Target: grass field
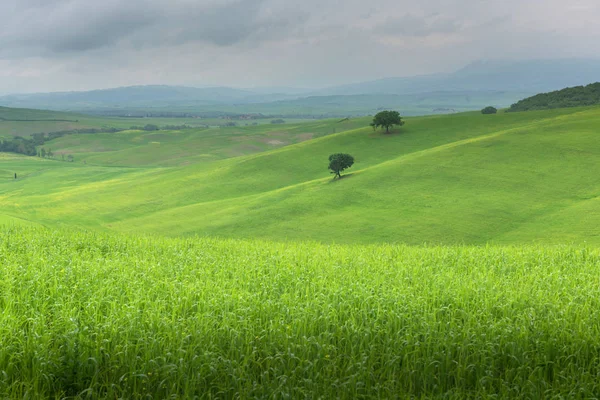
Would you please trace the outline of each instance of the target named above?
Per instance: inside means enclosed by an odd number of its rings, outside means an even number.
[[[464,399],[472,398],[587,399],[600,397],[600,201],[600,107],[486,115],[476,113],[410,118],[405,126],[389,135],[371,130],[368,118],[171,131],[68,135],[44,144],[56,154],[56,160],[0,153],[0,320],[0,398],[155,398],[431,398]],[[352,153],[357,163],[337,181],[327,171],[327,155],[338,152]],[[62,162],[62,154],[74,155],[75,162]]]
[[[67,136],[48,143],[55,154],[75,154],[75,163],[10,156],[0,166],[0,214],[50,226],[71,225],[91,229],[154,233],[173,236],[200,234],[214,236],[284,240],[312,240],[341,243],[376,243],[383,242],[447,244],[600,243],[600,213],[597,199],[600,192],[600,143],[596,138],[600,125],[600,108],[590,108],[490,115],[476,113],[410,118],[404,127],[389,136],[368,128],[369,119],[329,120],[295,124],[202,129],[151,133],[135,131],[108,134]],[[344,179],[333,181],[326,168],[328,154],[347,151],[357,160]],[[14,181],[14,171],[22,178]]]
[[[52,111],[8,108],[0,106],[0,139],[16,136],[27,137],[35,133],[45,133],[79,129],[98,128],[108,128],[127,129],[133,126],[143,126],[151,124],[161,127],[186,125],[199,128],[206,126],[222,126],[229,122],[234,122],[239,126],[266,125],[270,124],[273,118],[263,118],[252,120],[229,120],[218,118],[157,118],[99,117],[82,114]],[[297,123],[307,121],[303,119],[285,119],[286,122]]]
[[[305,121],[293,124],[226,127],[205,129],[201,128],[176,131],[126,131],[116,134],[108,133],[89,135],[71,135],[60,138],[48,143],[56,154],[73,154],[80,161],[96,165],[113,166],[150,167],[186,165],[257,153],[316,138],[337,132],[363,126],[364,120],[349,120],[333,124],[329,121]]]
[[[273,242],[206,239],[162,239],[32,228],[11,228],[0,231],[0,310],[0,398],[383,398],[596,398],[600,392],[600,344],[599,319],[600,251],[589,247],[409,247],[401,245],[327,246],[311,242],[278,244]]]

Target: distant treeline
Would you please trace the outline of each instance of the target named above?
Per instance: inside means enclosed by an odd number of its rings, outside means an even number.
[[[280,118],[311,119],[317,119],[346,116],[343,113],[329,113],[317,115],[291,112],[287,113],[270,113],[266,114],[259,112],[249,112],[245,113],[239,112],[215,111],[190,112],[182,111],[151,111],[120,109],[101,109],[99,110],[78,110],[78,112],[93,115],[109,117],[132,118],[182,118],[211,119],[215,118],[235,120],[269,119]],[[358,115],[363,115],[363,113],[354,114]]]
[[[130,129],[133,130],[155,131],[164,130],[179,130],[188,129],[192,128],[192,126],[186,125],[166,125],[162,127],[157,126],[159,125],[152,124],[148,124],[144,126],[131,126]]]
[[[45,133],[33,133],[30,138],[16,136],[11,139],[7,139],[0,141],[0,152],[7,152],[27,155],[32,156],[41,155],[36,149],[36,146],[42,146],[48,141],[68,135],[79,134],[113,133],[120,132],[130,129],[133,130],[156,131],[163,130],[179,130],[192,128],[191,126],[185,125],[167,125],[162,127],[152,124],[148,124],[142,127],[132,126],[128,129],[112,128],[90,128],[67,130]]]
[[[201,113],[179,112],[175,111],[171,112],[170,111],[160,112],[154,111],[150,112],[135,110],[120,109],[112,110],[81,110],[80,112],[92,115],[96,115],[110,117],[133,118],[185,118],[206,117]]]
[[[537,110],[586,106],[596,105],[600,104],[600,81],[586,86],[580,86],[568,88],[552,92],[539,94],[522,100],[512,105],[508,111],[512,112],[521,111]]]
[[[37,152],[32,140],[20,137],[14,137],[13,139],[0,141],[0,152],[5,152],[23,154],[30,156],[36,156]]]
[[[10,122],[79,122],[78,120],[60,119],[26,119],[28,118],[22,119],[9,119],[1,117],[0,118],[1,121]]]
[[[0,152],[7,152],[34,156],[38,155],[36,148],[36,146],[40,146],[51,140],[64,136],[74,134],[112,133],[121,131],[124,129],[110,128],[89,128],[85,129],[68,130],[46,133],[35,133],[31,135],[31,138],[27,138],[16,136],[11,139],[5,139],[0,142]]]

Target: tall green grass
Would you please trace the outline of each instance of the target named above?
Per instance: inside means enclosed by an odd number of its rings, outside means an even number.
[[[347,246],[192,238],[172,239],[14,227],[0,230],[0,397],[13,398],[424,398],[592,398],[600,396],[600,250],[582,247],[410,247],[398,245]]]

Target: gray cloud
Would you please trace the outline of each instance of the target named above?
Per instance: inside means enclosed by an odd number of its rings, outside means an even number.
[[[274,40],[280,38],[307,19],[308,12],[273,12],[266,0],[241,0],[215,3],[174,0],[169,2],[140,0],[94,2],[81,0],[57,0],[46,2],[39,0],[29,0],[14,7],[14,21],[0,29],[0,55],[7,57],[18,57],[43,54],[48,55],[67,52],[82,52],[115,45],[123,41],[138,47],[154,47],[162,45],[178,45],[193,41],[203,42],[218,46],[230,46],[241,42]]]
[[[600,33],[600,8],[595,0],[508,0],[501,2],[486,0],[370,0],[168,0],[1,0],[0,7],[3,22],[0,26],[0,92],[83,89],[132,84],[261,85],[315,86],[386,77],[450,71],[479,58],[508,58],[595,57]]]
[[[277,40],[291,32],[296,26],[300,25],[306,20],[307,14],[295,12],[281,13],[273,12],[265,0],[240,0],[235,2],[208,8],[190,10],[183,15],[179,15],[172,19],[181,27],[178,34],[172,39],[171,44],[178,44],[193,41],[203,41],[219,46],[228,46],[247,41],[256,41]]]
[[[434,34],[445,34],[457,32],[461,29],[461,24],[457,21],[453,19],[436,16],[422,17],[418,17],[410,14],[406,14],[397,18],[389,18],[383,23],[377,26],[374,30],[377,33],[388,35],[411,36],[417,37],[428,36]]]
[[[2,26],[0,40],[1,55],[15,57],[37,55],[49,55],[55,53],[87,51],[116,44],[120,39],[143,27],[158,21],[159,9],[155,7],[145,7],[144,1],[134,1],[122,2],[111,0],[96,5],[80,1],[55,0],[48,2],[30,0],[24,3],[20,3],[10,22]]]

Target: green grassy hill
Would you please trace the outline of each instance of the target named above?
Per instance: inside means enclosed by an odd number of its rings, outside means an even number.
[[[0,296],[0,398],[377,398],[595,398],[600,392],[600,343],[598,332],[600,245],[600,107],[485,115],[478,112],[407,119],[407,125],[389,135],[371,130],[368,118],[289,124],[151,132],[139,131],[65,136],[47,143],[58,157],[52,159],[0,154]],[[357,163],[338,181],[325,170],[329,153],[352,153]],[[75,155],[75,162],[62,161],[62,154]]]
[[[600,123],[600,108],[590,108],[487,115],[475,113],[413,118],[398,132],[388,135],[370,130],[367,119],[324,121],[308,124],[211,129],[186,132],[124,132],[112,134],[68,136],[51,142],[54,153],[76,153],[76,163],[14,157],[2,162],[3,177],[0,181],[0,213],[49,226],[74,225],[87,228],[172,235],[192,234],[273,239],[309,239],[327,242],[366,243],[382,242],[468,244],[538,242],[547,243],[600,242],[598,203],[600,144],[596,137]],[[355,157],[356,163],[345,178],[334,182],[326,169],[328,154],[345,151]],[[322,137],[296,144],[292,143],[318,136]],[[23,177],[14,181],[13,170]]]
[[[305,121],[281,125],[277,124],[265,125],[213,128],[201,128],[170,131],[155,131],[151,132],[132,130],[116,133],[105,133],[90,135],[71,135],[60,138],[48,143],[57,155],[66,154],[74,154],[78,160],[97,165],[111,166],[150,167],[186,165],[262,152],[320,137],[337,132],[364,126],[364,120],[345,120],[333,123],[332,121]]]

